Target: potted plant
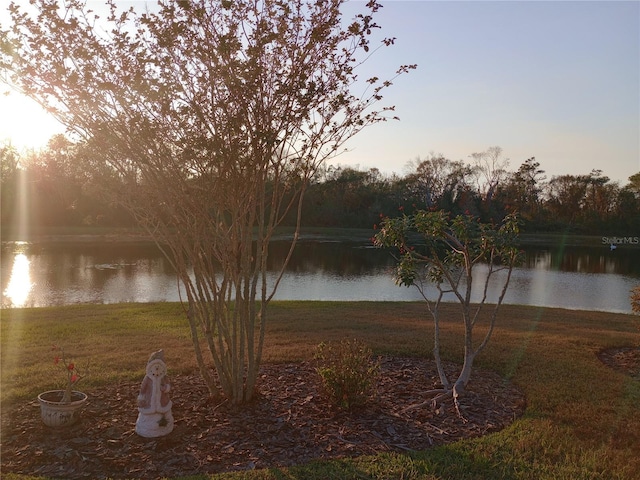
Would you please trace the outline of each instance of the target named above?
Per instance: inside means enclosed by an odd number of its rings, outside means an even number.
[[[55,351],[54,360],[54,364],[63,370],[65,378],[65,388],[63,389],[46,391],[37,396],[40,404],[41,413],[41,417],[45,425],[52,427],[62,427],[72,425],[78,420],[81,409],[84,405],[88,397],[85,393],[74,390],[75,385],[83,378],[75,363],[68,360],[63,348],[54,345],[51,350]]]

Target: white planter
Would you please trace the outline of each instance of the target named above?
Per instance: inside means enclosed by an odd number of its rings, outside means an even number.
[[[71,401],[66,403],[61,402],[64,392],[63,390],[53,390],[41,393],[38,397],[41,411],[41,417],[46,426],[52,427],[64,427],[74,424],[79,418],[80,412],[88,397],[84,392],[73,391],[71,397]]]

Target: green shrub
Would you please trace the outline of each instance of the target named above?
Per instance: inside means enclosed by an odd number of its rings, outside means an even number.
[[[380,367],[379,361],[373,359],[371,349],[359,340],[355,339],[328,344],[322,343],[316,348],[314,357],[317,362],[316,370],[322,379],[324,388],[332,403],[342,408],[350,409],[363,406],[373,394]]]

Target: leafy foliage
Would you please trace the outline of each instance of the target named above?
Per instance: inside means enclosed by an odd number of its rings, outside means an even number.
[[[326,391],[332,402],[339,407],[349,409],[360,407],[364,405],[374,392],[380,366],[379,362],[372,359],[372,350],[361,341],[355,340],[343,340],[338,343],[322,343],[316,348],[315,359],[318,364],[316,370],[321,377]]]
[[[492,265],[499,261],[506,260],[508,265],[511,259],[516,260],[519,252],[515,244],[519,230],[517,215],[508,215],[501,226],[496,229],[493,225],[481,223],[478,219],[470,215],[459,215],[452,218],[445,211],[426,211],[422,210],[411,216],[404,215],[400,217],[384,219],[374,239],[375,244],[380,247],[395,247],[400,253],[396,277],[398,285],[413,286],[425,276],[439,285],[444,281],[451,281],[453,285],[458,285],[460,275],[478,263],[488,262]]]

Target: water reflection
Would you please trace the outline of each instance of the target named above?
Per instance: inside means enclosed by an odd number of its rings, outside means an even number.
[[[605,273],[609,274],[620,273],[640,273],[640,251],[636,250],[621,251],[604,248],[595,248],[573,247],[564,249],[534,249],[526,251],[525,267],[534,269],[563,271],[581,273]],[[631,252],[636,251],[635,256]]]
[[[4,295],[10,303],[9,306],[18,307],[23,307],[26,303],[33,285],[31,282],[30,269],[30,263],[27,257],[24,253],[19,253],[15,255],[10,278],[7,286],[4,291]]]
[[[175,274],[170,264],[155,247],[147,245],[105,244],[65,244],[19,245],[2,245],[0,272],[2,276],[2,307],[28,306],[33,307],[82,303],[101,303],[179,301],[180,293]],[[559,250],[538,248],[527,251],[525,263],[514,272],[509,290],[505,299],[507,303],[569,308],[630,312],[629,291],[640,282],[640,249],[572,249]],[[337,300],[406,301],[421,300],[419,293],[413,288],[395,286],[392,273],[396,264],[389,251],[370,248],[367,244],[304,241],[296,249],[275,298],[282,300]],[[270,282],[274,281],[277,267],[287,253],[287,244],[274,242],[269,260]],[[491,284],[490,295],[497,298],[500,286]],[[482,274],[479,270],[475,284],[480,285]]]

